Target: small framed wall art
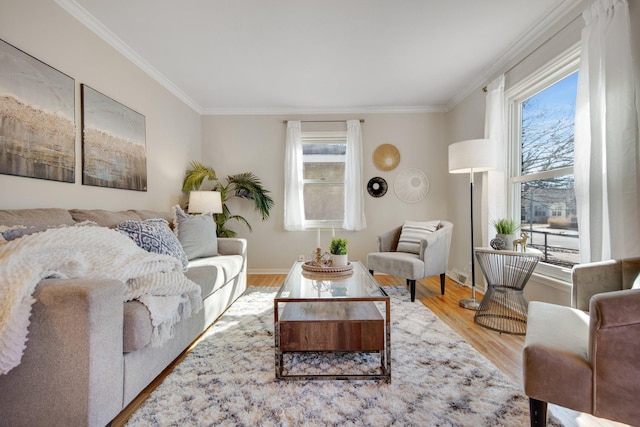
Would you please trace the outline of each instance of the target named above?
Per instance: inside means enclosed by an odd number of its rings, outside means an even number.
[[[145,117],[120,103],[83,84],[81,96],[82,102],[83,168],[82,181],[83,185],[87,185],[141,191],[147,191],[146,148],[146,140]]]

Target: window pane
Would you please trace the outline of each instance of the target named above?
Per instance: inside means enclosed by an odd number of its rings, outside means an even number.
[[[578,233],[573,174],[545,180],[538,180],[521,183],[521,219],[522,231],[526,231],[529,235],[529,245],[542,251],[544,255],[543,262],[569,267],[579,262],[579,250]]]
[[[522,148],[522,175],[530,174],[573,165],[574,127],[575,106],[576,98],[578,73],[576,72],[561,80],[539,93],[523,102],[521,106],[522,120],[521,126],[522,132],[521,138]]]
[[[307,220],[343,220],[344,216],[344,184],[304,184],[305,216]]]
[[[324,163],[318,162],[310,162],[308,163],[304,163],[304,169],[303,171],[304,179],[319,180],[337,180],[344,181],[345,162],[328,162]]]

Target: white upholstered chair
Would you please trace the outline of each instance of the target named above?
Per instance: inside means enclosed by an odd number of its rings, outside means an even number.
[[[406,279],[411,295],[411,301],[415,301],[415,281],[435,275],[440,275],[441,292],[444,296],[445,288],[445,276],[447,268],[453,228],[453,223],[446,221],[437,221],[419,222],[405,221],[404,224],[377,236],[377,252],[369,253],[367,257],[367,266],[371,274],[379,272]]]

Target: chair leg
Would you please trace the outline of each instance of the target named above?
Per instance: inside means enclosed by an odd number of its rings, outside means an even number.
[[[374,274],[374,270],[371,270],[370,268],[369,272],[373,277]]]
[[[441,294],[441,295],[445,295],[445,273],[444,273],[440,274]]]
[[[415,294],[416,290],[415,288],[416,284],[416,280],[407,279],[407,286],[410,288],[411,300],[413,303],[415,300]]]
[[[531,427],[547,427],[547,409],[548,405],[547,402],[541,401],[533,398],[529,398],[530,416],[530,423]]]

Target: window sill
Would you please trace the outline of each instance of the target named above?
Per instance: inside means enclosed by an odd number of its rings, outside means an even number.
[[[570,294],[572,289],[572,283],[570,282],[558,279],[545,275],[533,272],[531,279],[532,280],[539,284],[556,289],[563,292]]]

